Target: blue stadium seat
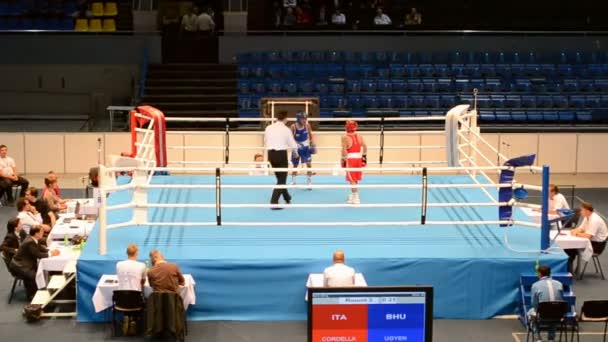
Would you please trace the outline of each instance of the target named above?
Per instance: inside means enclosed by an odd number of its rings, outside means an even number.
[[[608,96],[604,95],[602,95],[600,99],[600,107],[604,108],[608,108]]]
[[[551,96],[543,95],[541,96],[537,96],[536,99],[536,106],[539,108],[552,108],[553,106],[553,100]]]
[[[472,79],[470,80],[471,90],[476,89],[480,92],[484,92],[485,90],[485,79],[477,78],[479,79]]]
[[[376,63],[380,63],[382,64],[387,62],[388,60],[388,53],[383,51],[380,51],[375,53],[375,61]]]
[[[594,91],[594,81],[591,79],[579,79],[579,91],[584,92],[590,92]]]
[[[568,92],[578,92],[579,90],[579,85],[578,80],[574,79],[564,79],[563,82],[563,91]]]
[[[363,107],[366,108],[379,108],[379,105],[377,96],[373,95],[364,95],[362,101],[363,99]]]
[[[310,79],[310,77],[313,73],[313,64],[307,63],[298,63],[300,64],[296,64],[296,68],[295,72],[297,77],[300,78],[305,78]]]
[[[462,104],[469,104],[472,108],[474,105],[474,99],[472,95],[460,95],[459,98],[459,103]]]
[[[326,80],[328,77],[329,71],[329,67],[327,64],[323,63],[318,63],[320,64],[313,64],[312,67],[312,77],[316,79]]]
[[[424,77],[432,77],[434,73],[434,69],[432,64],[419,64],[418,67],[419,76]]]
[[[297,93],[297,86],[295,82],[285,82],[283,85],[285,92],[291,95]]]
[[[304,80],[302,80],[298,82],[298,87],[300,92],[303,93],[313,93],[314,90],[315,92],[315,86],[312,81]]]
[[[346,88],[348,93],[357,93],[361,92],[361,87],[362,89],[361,82],[358,80],[347,80],[346,83]]]
[[[260,109],[261,105],[261,97],[259,96],[251,96],[250,99],[250,104],[251,108],[256,109]]]
[[[239,110],[247,110],[251,109],[251,97],[249,96],[240,95],[238,98],[238,106]]]
[[[451,52],[449,56],[449,62],[452,64],[461,64],[465,63],[465,58],[461,52]]]
[[[479,95],[477,98],[477,104],[478,108],[492,108],[492,103],[489,96],[485,95]]]
[[[480,121],[485,122],[493,122],[496,120],[495,117],[494,111],[490,110],[480,110],[479,113]]]
[[[238,83],[238,89],[240,94],[246,94],[250,92],[250,82],[246,80],[239,80]]]
[[[539,123],[543,121],[543,113],[539,111],[527,111],[526,113],[527,117],[527,121],[528,121],[531,123]]]
[[[341,78],[345,75],[343,66],[339,64],[332,63],[327,65],[327,75],[325,75],[329,78]]]
[[[436,92],[436,83],[435,79],[431,78],[429,79],[423,79],[422,81],[423,87],[423,91],[432,93]]]
[[[344,61],[347,63],[357,63],[360,61],[358,53],[350,51],[345,51],[343,54]]]
[[[518,95],[507,95],[505,101],[505,107],[512,108],[520,108],[522,105],[521,101],[521,97]]]
[[[435,64],[434,67],[434,75],[437,77],[448,77],[450,73],[450,71],[449,67],[445,64]]]
[[[595,91],[604,92],[608,92],[608,79],[597,79],[595,80],[594,81],[594,87]]]
[[[527,116],[525,111],[511,111],[511,120],[517,123],[522,123],[527,121]]]
[[[583,123],[587,123],[592,121],[592,113],[589,111],[577,111],[576,114],[576,120],[579,121]]]
[[[542,116],[543,114],[543,119],[545,122],[549,122],[554,123],[559,121],[559,116],[557,111],[543,111]]]
[[[455,88],[457,92],[468,92],[472,90],[471,84],[469,79],[456,79],[455,82]]]
[[[556,77],[557,73],[557,70],[554,64],[543,64],[539,67],[541,67],[541,71],[542,75],[548,78],[552,78]]]
[[[366,79],[368,80],[362,80],[361,82],[362,86],[362,90],[363,92],[372,93],[376,92],[377,88],[377,82],[374,80]]]
[[[557,66],[557,75],[561,77],[571,77],[573,74],[573,69],[571,65],[567,64],[561,64]]]
[[[440,97],[435,95],[430,95],[432,96],[425,96],[424,102],[424,106],[430,108],[441,108],[440,103]]]
[[[260,117],[260,113],[259,110],[254,109],[250,109],[248,110],[239,110],[239,117],[244,118],[258,118]]]
[[[425,100],[424,96],[415,95],[413,96],[409,96],[408,99],[408,107],[411,108],[423,108],[425,103],[424,99]]]
[[[486,79],[485,82],[485,90],[489,92],[499,92],[503,91],[502,86],[500,79],[492,78],[490,79]]]
[[[440,97],[440,107],[445,108],[451,108],[455,106],[456,106],[457,101],[456,96],[450,95],[444,95]]]
[[[495,71],[496,75],[501,77],[505,79],[511,78],[512,77],[512,73],[511,66],[508,64],[496,64],[495,67]]]
[[[375,77],[376,73],[375,68],[375,66],[370,64],[365,64],[361,65],[361,77],[366,78],[368,78]]]
[[[418,66],[414,65],[407,65],[406,68],[406,77],[411,78],[419,77],[420,75],[421,74],[419,69]]]
[[[505,106],[505,96],[503,95],[490,95],[490,99],[492,107],[497,108],[504,108]]]
[[[390,70],[390,74],[391,78],[396,79],[400,79],[404,77],[405,75],[405,68],[400,64],[392,64],[389,66]]]
[[[399,80],[393,80],[392,83],[392,91],[395,93],[405,93],[407,90],[407,84],[405,81]]]
[[[267,91],[272,94],[275,95],[281,94],[283,89],[282,83],[278,81],[270,81],[266,83],[266,85]]]
[[[310,53],[311,61],[315,63],[321,63],[325,62],[325,53],[321,51],[315,51]]]
[[[585,106],[588,108],[596,108],[600,107],[600,103],[601,97],[597,95],[590,95],[585,97]]]
[[[507,111],[495,111],[495,120],[498,122],[505,123],[509,123],[512,121],[511,112]]]
[[[521,104],[523,108],[534,108],[537,106],[536,101],[536,96],[524,95],[522,96],[521,97]]]
[[[290,51],[281,51],[280,54],[281,60],[288,63],[292,62],[295,60],[295,56],[294,52]]]
[[[266,56],[266,61],[270,63],[279,63],[282,61],[280,52],[274,51],[270,51],[272,52],[267,52],[265,56]]]
[[[574,96],[570,96],[569,101],[570,107],[577,108],[584,108],[585,106],[585,96],[575,95]]]
[[[531,92],[531,81],[528,79],[516,79],[515,82],[515,90],[519,92],[522,92],[527,93]]]
[[[533,77],[542,76],[542,71],[540,65],[536,64],[525,64],[524,67],[524,74],[527,76]]]
[[[314,84],[314,92],[318,94],[323,95],[327,94],[329,92],[329,88],[327,83],[323,82],[318,82]]]
[[[347,64],[345,67],[345,74],[347,78],[352,79],[356,79],[360,78],[363,74],[362,70],[362,66],[358,64]]]
[[[252,84],[252,88],[254,92],[258,94],[262,94],[266,93],[266,85],[264,82],[260,81]]]
[[[370,52],[361,52],[359,56],[361,62],[364,63],[375,63],[375,54]]]
[[[480,72],[483,77],[494,77],[497,75],[495,65],[493,64],[482,64],[480,67]]]
[[[345,87],[343,83],[331,83],[329,89],[332,94],[343,94],[345,91]]]
[[[404,95],[393,96],[393,102],[396,108],[407,108],[408,106],[408,97]]]
[[[432,53],[424,52],[416,52],[414,57],[418,64],[432,64],[433,62],[433,55]]]
[[[559,122],[564,123],[570,123],[574,121],[575,119],[575,113],[571,111],[560,111],[559,113],[558,111],[559,118]]]
[[[248,78],[249,76],[249,67],[245,65],[242,65],[238,67],[238,77],[241,78]]]
[[[553,98],[553,106],[557,108],[568,108],[568,100],[567,96],[559,95],[554,95]]]
[[[383,96],[379,96],[378,103],[379,101],[379,107],[382,108],[395,108],[395,105],[392,96],[384,95]]]
[[[409,92],[422,92],[423,90],[423,85],[421,81],[417,79],[408,79],[407,82],[407,88]]]
[[[320,96],[319,98],[319,102],[320,108],[332,108],[332,107],[329,103],[329,97],[327,96]]]
[[[478,78],[482,77],[480,66],[481,65],[475,64],[466,64],[464,67],[464,74],[471,78]]]
[[[450,68],[450,75],[453,77],[467,77],[467,75],[465,73],[465,68],[464,64],[452,64]]]
[[[341,63],[343,60],[343,56],[342,52],[338,51],[328,51],[327,53],[326,60],[332,63]]]
[[[379,79],[377,85],[377,89],[379,92],[388,93],[392,92],[392,82],[386,79]]]
[[[355,110],[364,108],[363,107],[363,103],[359,95],[349,95],[347,99],[347,106]]]
[[[430,115],[429,111],[425,111],[417,110],[413,112],[413,114],[414,116],[425,117]]]
[[[452,84],[452,80],[448,78],[442,78],[437,80],[436,89],[439,92],[453,92],[454,90]]]
[[[387,54],[387,59],[389,63],[397,63],[401,64],[405,63],[404,55],[403,53],[395,52],[391,52]]]
[[[377,68],[376,71],[378,77],[384,79],[388,79],[390,76],[390,70],[387,68],[381,67],[383,68]]]

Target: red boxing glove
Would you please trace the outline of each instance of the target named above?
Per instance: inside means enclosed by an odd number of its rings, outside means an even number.
[[[342,168],[346,168],[346,159],[341,159],[341,166]]]
[[[364,168],[367,164],[367,159],[366,155],[363,155],[362,158],[362,165]]]

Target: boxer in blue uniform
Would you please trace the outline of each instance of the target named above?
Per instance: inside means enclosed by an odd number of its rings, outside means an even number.
[[[292,153],[292,163],[295,169],[299,166],[300,162],[304,164],[305,163],[308,168],[312,168],[312,155],[316,153],[316,149],[313,140],[312,130],[311,127],[307,121],[307,114],[304,112],[298,112],[296,115],[296,122],[291,126],[295,140],[298,145],[297,153]],[[311,185],[312,179],[312,171],[307,171],[307,185]],[[296,184],[297,171],[292,172],[292,184]]]

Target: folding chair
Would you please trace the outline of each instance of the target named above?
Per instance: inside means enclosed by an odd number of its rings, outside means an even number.
[[[608,327],[608,300],[594,300],[590,301],[584,301],[581,311],[581,315],[578,322],[592,322],[599,323],[604,322],[603,342],[606,342],[607,331]]]
[[[536,311],[536,315],[528,320],[527,329],[526,342],[528,342],[531,335],[533,335],[533,327],[535,324],[539,332],[545,331],[554,326],[559,326],[560,333],[559,338],[561,342],[562,334],[565,330],[566,340],[567,342],[566,316],[570,309],[568,303],[564,301],[554,301],[552,302],[542,302],[538,304],[538,308]]]

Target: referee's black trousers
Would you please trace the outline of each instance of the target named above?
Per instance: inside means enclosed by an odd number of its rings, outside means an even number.
[[[268,159],[270,163],[273,168],[288,168],[287,150],[268,150]],[[291,197],[287,189],[277,189],[276,187],[273,191],[270,203],[273,204],[278,204],[279,199],[282,194],[284,199],[287,203],[291,201]],[[275,171],[275,175],[277,180],[277,185],[285,185],[287,180],[288,172],[286,171]]]

